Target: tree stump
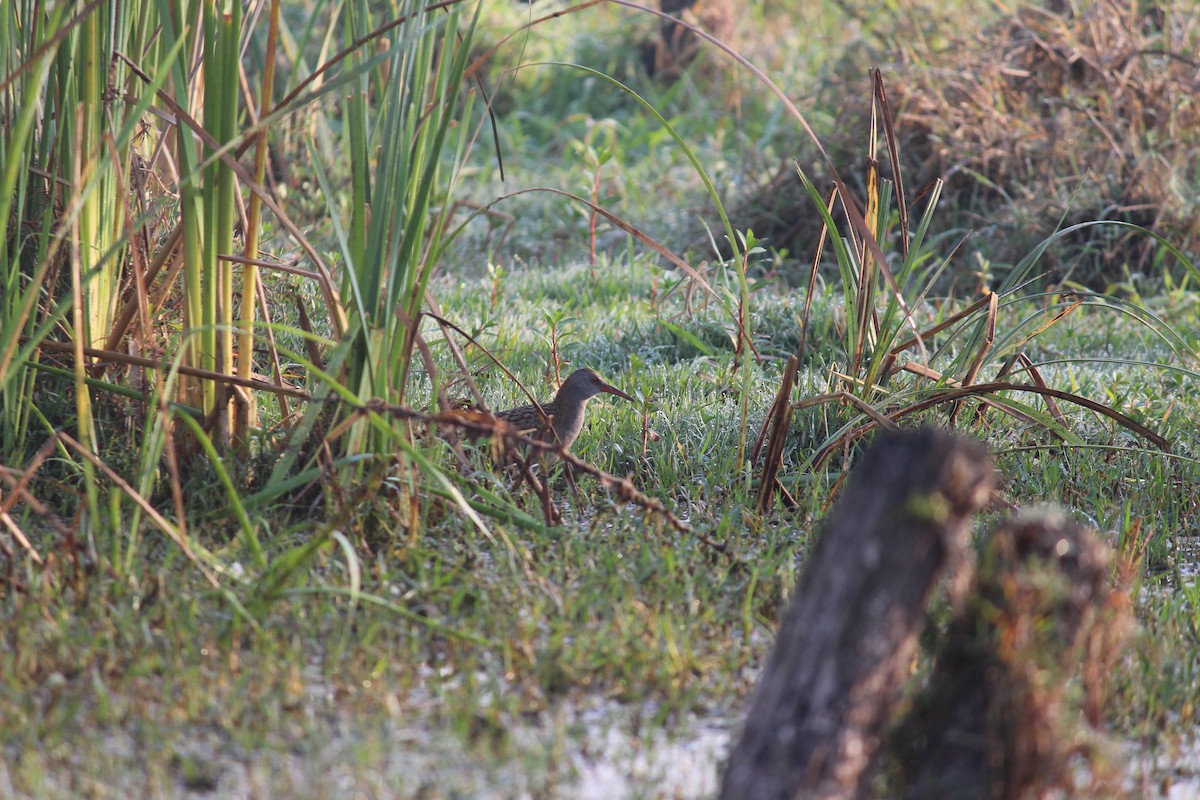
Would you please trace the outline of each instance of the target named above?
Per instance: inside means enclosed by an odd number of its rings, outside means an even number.
[[[881,433],[850,478],[842,498],[828,518],[781,625],[776,644],[752,698],[746,725],[726,770],[721,795],[724,800],[853,797],[863,793],[872,774],[898,689],[907,675],[930,592],[946,563],[964,558],[970,519],[988,501],[994,483],[990,457],[984,447],[929,428],[917,432]]]
[[[932,676],[894,738],[905,797],[923,800],[1061,796],[1074,797],[1121,797],[1121,771],[1106,765],[1100,736],[1086,730],[1085,716],[1097,727],[1109,671],[1122,648],[1129,621],[1128,599],[1121,590],[1113,592],[1110,550],[1094,533],[1070,521],[1059,511],[1047,511],[1006,522],[986,542],[971,592],[938,651]],[[1088,694],[1084,716],[1066,693],[1079,665],[1083,665],[1082,685]]]

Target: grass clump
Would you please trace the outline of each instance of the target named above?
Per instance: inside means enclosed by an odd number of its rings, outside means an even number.
[[[844,178],[854,184],[868,173],[861,149],[832,131],[865,129],[871,101],[861,78],[873,59],[880,61],[894,111],[902,169],[908,185],[919,191],[940,177],[945,183],[941,221],[935,233],[972,231],[972,257],[956,281],[961,289],[978,280],[995,283],[1051,232],[1085,221],[1112,220],[1156,230],[1186,253],[1195,254],[1200,246],[1196,195],[1200,121],[1195,72],[1200,35],[1190,2],[1079,2],[966,5],[960,7],[914,8],[909,14],[874,16],[864,9],[850,10],[865,22],[860,44],[823,64],[822,80],[814,87],[800,81],[795,93],[816,98],[811,118]],[[1103,227],[1071,235],[1042,262],[1055,280],[1104,291],[1137,291],[1137,286],[1161,286],[1164,272],[1180,275],[1162,247],[1125,226]],[[751,228],[794,257],[816,237],[820,222],[795,210],[804,200],[791,175],[790,160],[797,152],[816,182],[830,176],[814,152],[802,145],[780,153],[774,140],[763,140],[755,150],[763,159],[729,200],[736,226]]]
[[[1195,186],[1200,182],[1200,116],[1194,55],[1200,47],[1200,31],[1189,3],[1085,2],[1025,4],[979,31],[968,30],[934,46],[925,37],[902,49],[893,84],[912,163],[921,165],[915,176],[920,183],[938,174],[948,179],[950,200],[972,211],[985,241],[998,253],[1000,240],[1018,252],[1031,246],[1023,231],[1045,231],[1046,221],[1121,220],[1153,228],[1190,253],[1200,244]],[[1099,288],[1131,272],[1153,274],[1162,268],[1155,243],[1120,229],[1107,229],[1076,238],[1055,266],[1059,277]]]

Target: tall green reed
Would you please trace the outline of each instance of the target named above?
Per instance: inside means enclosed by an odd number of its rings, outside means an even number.
[[[406,21],[388,34],[388,61],[359,76],[344,106],[346,154],[352,167],[350,222],[342,253],[346,263],[342,291],[348,299],[351,323],[346,364],[347,385],[359,398],[377,397],[403,403],[426,288],[446,245],[443,218],[450,206],[450,189],[456,169],[452,154],[464,152],[471,125],[463,124],[472,106],[472,96],[462,96],[478,9],[472,17],[455,8],[443,12],[426,10],[422,3],[408,0],[399,7]],[[355,426],[345,441],[346,452],[380,452],[389,447],[365,423]],[[367,32],[373,21],[365,0],[348,5],[346,36],[349,41]],[[356,53],[355,60],[361,64],[368,54]]]

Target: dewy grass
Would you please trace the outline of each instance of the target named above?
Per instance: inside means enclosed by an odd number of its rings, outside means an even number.
[[[779,474],[799,505],[756,512],[756,466],[737,456],[742,428],[757,426],[775,394],[783,361],[805,337],[799,397],[835,391],[862,336],[854,298],[822,267],[810,296],[792,259],[765,252],[761,263],[697,267],[728,298],[751,292],[742,323],[761,359],[745,359],[733,375],[739,319],[694,290],[695,279],[599,228],[596,263],[588,252],[590,216],[543,196],[511,209],[519,220],[505,243],[482,214],[449,249],[441,250],[454,196],[427,160],[422,199],[386,179],[377,203],[343,164],[325,164],[312,184],[328,202],[313,213],[313,239],[340,256],[348,306],[382,326],[357,383],[344,378],[349,351],[332,322],[321,339],[295,318],[278,326],[282,353],[318,396],[343,401],[378,447],[339,454],[326,402],[314,402],[285,449],[259,470],[228,458],[224,472],[198,469],[177,477],[166,463],[168,414],[149,407],[141,463],[125,455],[111,462],[154,506],[177,514],[224,580],[215,590],[161,531],[132,514],[110,516],[140,523],[121,550],[56,527],[24,504],[11,511],[46,560],[38,566],[1,533],[8,591],[0,592],[0,749],[0,785],[18,797],[169,796],[188,791],[281,796],[483,794],[577,795],[590,761],[633,775],[668,735],[697,742],[708,724],[729,735],[844,468],[840,449],[824,468],[811,470],[812,455],[860,417],[857,407],[832,403],[796,410]],[[1114,729],[1134,741],[1172,741],[1195,726],[1200,671],[1191,532],[1196,523],[1195,303],[1183,290],[1121,304],[1094,296],[1044,331],[1042,323],[1075,300],[1029,288],[998,303],[992,372],[1007,350],[1023,349],[1048,383],[1105,403],[1170,439],[1172,454],[1157,453],[1106,419],[1063,406],[1064,424],[1083,444],[1065,448],[1046,427],[965,408],[955,427],[994,449],[1010,503],[1057,502],[1116,542],[1150,533],[1139,603],[1144,636],[1123,666],[1109,716]],[[546,526],[537,499],[491,465],[486,443],[465,443],[463,464],[445,446],[357,406],[399,388],[381,376],[397,367],[415,298],[426,288],[463,328],[537,389],[554,367],[596,367],[638,403],[595,403],[573,452],[656,497],[693,526],[684,534],[626,504],[585,475],[572,493],[553,466],[545,473],[566,523]],[[553,97],[519,86],[499,120],[509,174],[594,197],[664,241],[705,203],[692,165],[619,91],[604,97],[606,122],[588,118],[607,81],[575,85],[556,77]],[[685,88],[664,91],[664,114],[722,192],[745,158],[746,134],[770,123],[756,103],[745,103],[742,133],[712,123],[727,116],[724,100]],[[920,264],[967,272],[968,258],[948,259],[933,211],[915,221],[928,234],[909,262],[904,296],[923,330],[959,310],[963,301],[939,296]],[[493,409],[524,401],[473,343],[458,341],[469,369]],[[590,164],[560,158],[597,123],[615,132],[597,193]],[[427,320],[419,327],[450,398],[468,395],[440,330]],[[978,315],[930,344],[959,375],[970,366]],[[388,57],[375,54],[332,78],[323,91],[338,98],[387,72]],[[494,168],[475,151],[460,158],[457,129],[445,117],[459,188],[471,177],[489,191]],[[73,492],[79,476],[50,465],[30,479],[35,495]],[[356,114],[351,103],[313,125],[343,132],[369,158],[368,130],[338,127]],[[324,296],[312,280],[294,289],[281,280],[269,286],[280,306]],[[377,133],[435,136],[438,127],[420,115],[375,128]],[[670,775],[652,774],[633,783],[629,795],[705,795],[667,788]],[[366,245],[405,259],[415,273],[374,273]],[[431,406],[435,381],[423,374],[403,385],[412,406]],[[894,383],[874,386],[872,400],[885,409],[914,390]],[[381,455],[394,449],[436,468],[403,474]],[[24,464],[5,463],[0,502],[6,502]],[[5,324],[31,332],[7,293]],[[423,205],[437,224],[423,231],[409,215]],[[718,745],[700,766],[711,778],[725,752]],[[647,758],[610,754],[614,738]],[[150,392],[155,401],[173,398],[169,380]],[[893,306],[887,336],[905,328]],[[243,465],[257,483],[233,487]],[[319,345],[320,358],[300,354],[305,340]],[[171,483],[187,495],[187,508],[170,498]],[[720,258],[704,246],[688,263]],[[424,86],[437,97],[448,71]],[[1049,418],[1038,399],[1025,397],[1026,406]],[[416,515],[420,536],[400,536]],[[875,230],[891,216],[881,201]],[[918,420],[946,422],[936,409]],[[637,91],[656,105],[653,85]],[[467,525],[469,506],[485,523]]]
[[[609,280],[571,303],[565,290],[589,270],[583,262],[563,270],[515,269],[505,276],[497,309],[490,310],[488,278],[435,280],[441,302],[488,318],[485,342],[508,341],[508,359],[532,385],[541,375],[542,341],[532,335],[540,299],[559,295],[570,307],[573,328],[563,351],[576,365],[595,364],[627,390],[649,399],[645,410],[619,404],[597,408],[574,449],[615,472],[624,472],[735,547],[744,567],[605,500],[587,480],[569,526],[549,530],[506,526],[524,556],[513,562],[504,546],[467,533],[456,517],[431,512],[419,543],[360,552],[358,603],[345,590],[353,570],[342,548],[318,548],[284,590],[287,601],[260,609],[261,634],[228,639],[229,611],[176,555],[148,541],[144,570],[123,580],[89,578],[88,603],[75,600],[76,573],[68,566],[52,581],[30,567],[20,577],[27,589],[5,594],[0,713],[5,719],[6,776],[19,796],[65,797],[90,784],[120,793],[162,797],[182,786],[214,785],[223,793],[247,784],[313,798],[337,785],[413,797],[425,785],[477,794],[495,782],[569,794],[577,748],[598,745],[589,714],[648,744],[659,727],[686,739],[698,736],[694,715],[735,719],[822,507],[759,518],[732,454],[738,413],[712,358],[681,350],[659,315],[695,330],[725,319],[717,308],[686,317],[682,295],[649,302],[654,269],[642,262],[602,264]],[[1167,533],[1186,528],[1194,464],[1104,447],[1062,449],[1030,428],[975,428],[997,451],[1010,500],[1064,500],[1102,530],[1124,531],[1133,521]],[[1153,736],[1186,702],[1200,668],[1188,638],[1189,601],[1151,599],[1144,618],[1154,643],[1134,650],[1112,710],[1113,722],[1134,737]],[[1183,446],[1196,444],[1186,421],[1199,412],[1167,373],[1130,362],[1046,365],[1080,392],[1110,392]],[[1131,318],[1087,309],[1037,341],[1043,353],[1115,351],[1146,361],[1172,357],[1163,340]],[[751,327],[767,340],[798,312],[792,291],[768,283],[758,290]],[[789,465],[839,425],[840,410],[821,408],[797,414]],[[306,523],[262,540],[272,560],[313,535]],[[754,368],[753,410],[765,409],[776,377],[770,363]],[[516,398],[508,384],[485,374],[481,386],[495,405]],[[1129,440],[1086,421],[1089,438],[1125,447]],[[816,357],[801,378],[813,390],[826,379]],[[816,304],[815,325],[843,313],[833,302]],[[641,412],[661,438],[641,451]],[[640,785],[654,797],[662,776]],[[405,610],[398,615],[367,595]]]

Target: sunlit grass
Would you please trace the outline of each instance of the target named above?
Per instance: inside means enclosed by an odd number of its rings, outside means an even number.
[[[366,51],[310,111],[280,122],[281,136],[316,131],[299,151],[298,184],[281,188],[313,249],[333,265],[361,351],[348,355],[327,282],[263,271],[279,354],[257,361],[307,390],[335,394],[358,431],[349,437],[325,404],[297,404],[304,421],[270,407],[251,450],[226,459],[194,420],[178,425],[211,460],[175,476],[164,452],[173,388],[160,385],[133,423],[110,398],[100,419],[114,431],[144,425],[141,453],[125,454],[110,434],[104,456],[159,508],[175,512],[222,581],[218,592],[171,542],[111,490],[99,500],[113,532],[132,520],[128,538],[57,530],[26,507],[19,521],[47,561],[37,565],[16,547],[0,614],[7,622],[0,654],[1,784],[29,797],[154,796],[259,786],[274,796],[497,791],[568,794],[587,737],[611,722],[636,739],[662,729],[692,736],[694,717],[736,721],[814,534],[861,442],[815,466],[814,455],[864,418],[856,406],[832,402],[796,410],[782,455],[780,479],[798,505],[755,508],[760,467],[744,455],[805,332],[796,400],[846,388],[888,411],[942,387],[901,375],[879,379],[886,343],[937,323],[976,298],[964,294],[992,277],[931,210],[929,235],[907,262],[887,235],[878,236],[882,257],[902,278],[913,319],[906,321],[878,283],[872,308],[888,321],[873,343],[854,306],[864,230],[848,225],[837,231],[860,255],[827,260],[808,289],[808,252],[779,253],[769,241],[744,264],[721,262],[723,227],[690,157],[697,159],[725,201],[782,157],[799,137],[762,88],[708,64],[673,84],[656,84],[587,27],[614,14],[546,24],[505,50],[490,73],[507,181],[489,142],[479,100],[461,120],[451,106],[371,118],[355,86],[406,97],[404,87],[380,81],[385,61]],[[1122,301],[1097,295],[1026,342],[1025,337],[1075,300],[1028,266],[1038,283],[996,305],[997,346],[976,383],[995,374],[1007,343],[1024,351],[1050,385],[1111,406],[1168,439],[1168,455],[1109,420],[1063,403],[1069,447],[1049,427],[967,407],[951,426],[994,450],[1009,503],[1056,502],[1116,543],[1140,529],[1151,534],[1138,611],[1143,628],[1120,675],[1109,719],[1118,735],[1144,743],[1171,739],[1194,724],[1199,665],[1190,538],[1196,527],[1196,304],[1190,282],[1138,296],[1141,284],[1121,288]],[[423,431],[357,408],[373,398],[434,408],[431,378],[406,349],[419,329],[450,399],[470,396],[443,332],[418,316],[425,290],[474,341],[454,339],[491,409],[524,402],[524,394],[492,364],[496,356],[542,398],[571,367],[594,367],[637,402],[594,400],[574,453],[660,501],[694,528],[688,534],[609,494],[587,475],[573,492],[554,463],[545,470],[563,525],[544,525],[540,499],[493,464],[486,442],[464,443],[465,462]],[[841,152],[864,148],[867,130],[837,123],[839,109],[819,102],[845,54],[883,29],[861,10],[849,40],[838,40],[835,8],[812,20],[813,48],[792,60],[779,44],[797,31],[774,31],[761,54]],[[657,258],[637,237],[555,194],[531,193],[497,204],[449,238],[472,208],[531,184],[580,194],[683,255],[694,273]],[[5,431],[27,431],[32,398],[48,429],[71,412],[69,386],[46,381],[39,396],[0,362],[0,389],[25,392]],[[973,359],[983,313],[929,343],[940,368],[960,379]],[[289,90],[337,47],[288,17]],[[77,494],[80,468],[60,449],[33,482],[38,493]],[[529,63],[572,59],[626,81],[669,121],[686,148],[619,86],[574,68]],[[432,68],[410,90],[422,97],[477,91]],[[415,152],[415,182],[364,170],[382,141],[395,168]],[[308,251],[267,220],[263,247],[286,259]],[[950,410],[934,408],[904,421],[950,424]],[[438,63],[461,71],[469,48],[465,41]],[[34,332],[8,304],[4,330]],[[874,225],[895,229],[894,206],[883,202]],[[751,342],[759,358],[736,357],[739,340]],[[1022,400],[1049,420],[1037,397]],[[948,282],[931,275],[946,259]],[[412,30],[412,47],[434,47]],[[820,218],[808,204],[789,213]],[[316,319],[297,318],[298,299]],[[843,175],[853,193],[863,176]]]
[[[737,411],[716,359],[678,348],[676,337],[653,321],[658,312],[699,330],[716,311],[687,320],[677,297],[652,312],[644,263],[609,268],[625,280],[572,306],[575,323],[564,350],[576,364],[598,363],[615,384],[651,400],[645,410],[619,402],[594,408],[575,450],[608,470],[633,474],[637,483],[733,546],[729,557],[609,501],[585,478],[579,502],[560,486],[569,525],[551,530],[510,529],[524,561],[465,530],[454,515],[431,514],[419,544],[362,554],[362,592],[404,611],[347,596],[348,564],[337,548],[323,550],[282,602],[260,619],[264,633],[227,639],[230,614],[170,551],[152,547],[148,573],[132,584],[91,579],[91,602],[79,605],[70,566],[48,583],[32,568],[21,579],[29,588],[4,600],[10,625],[0,664],[12,690],[4,694],[8,751],[24,753],[9,771],[29,793],[72,775],[152,793],[208,775],[224,788],[243,771],[272,776],[266,754],[281,748],[311,751],[314,787],[329,769],[357,786],[376,785],[373,771],[342,771],[344,757],[379,764],[380,748],[408,750],[433,781],[440,772],[418,754],[430,749],[465,766],[456,781],[484,780],[513,756],[522,760],[522,781],[569,781],[536,755],[549,741],[530,733],[587,692],[657,712],[657,725],[681,725],[690,712],[727,714],[740,705],[822,507],[757,516],[748,479],[732,458]],[[997,451],[1007,498],[1023,503],[1062,501],[1085,521],[1115,535],[1135,521],[1155,531],[1151,567],[1175,553],[1177,533],[1195,525],[1190,497],[1196,465],[1156,454],[1098,447],[1063,449],[1035,432],[985,426],[973,430]],[[1200,668],[1187,631],[1191,602],[1184,591],[1148,576],[1141,615],[1153,646],[1135,646],[1111,710],[1113,723],[1129,737],[1156,738],[1161,725],[1179,725]],[[1195,446],[1187,421],[1199,411],[1156,369],[1082,362],[1070,369],[1079,391],[1090,395],[1136,387],[1129,399],[1157,420],[1174,407],[1159,431],[1172,437],[1182,455]],[[1169,355],[1158,338],[1114,314],[1092,312],[1040,341],[1046,354],[1120,344],[1123,353],[1151,361]],[[541,342],[527,333],[539,319],[523,307],[493,313],[489,337],[512,342],[507,358],[533,386],[541,376]],[[797,413],[785,474],[840,421],[835,408]],[[577,278],[581,266],[553,276],[541,269],[509,274],[504,290],[533,299]],[[590,343],[606,339],[605,306],[617,307],[624,331],[641,330],[621,357],[604,362]],[[482,280],[442,288],[464,313],[487,307]],[[754,417],[769,404],[777,376],[770,364],[755,369]],[[790,308],[789,293],[764,287],[754,303],[765,320]],[[284,549],[309,534],[305,525],[278,530],[266,546]],[[482,388],[499,405],[516,395],[489,373]],[[1134,445],[1114,430],[1088,429],[1093,442]],[[641,453],[641,411],[661,437]],[[427,732],[397,741],[396,720],[406,720]],[[825,377],[814,363],[803,380],[816,389]],[[135,768],[121,753],[136,751],[147,766]],[[480,768],[466,769],[467,753],[485,757]],[[142,695],[169,698],[150,708],[141,704]],[[88,742],[81,750],[52,745],[69,740]],[[347,736],[350,721],[367,735]],[[287,777],[261,778],[286,788]]]

